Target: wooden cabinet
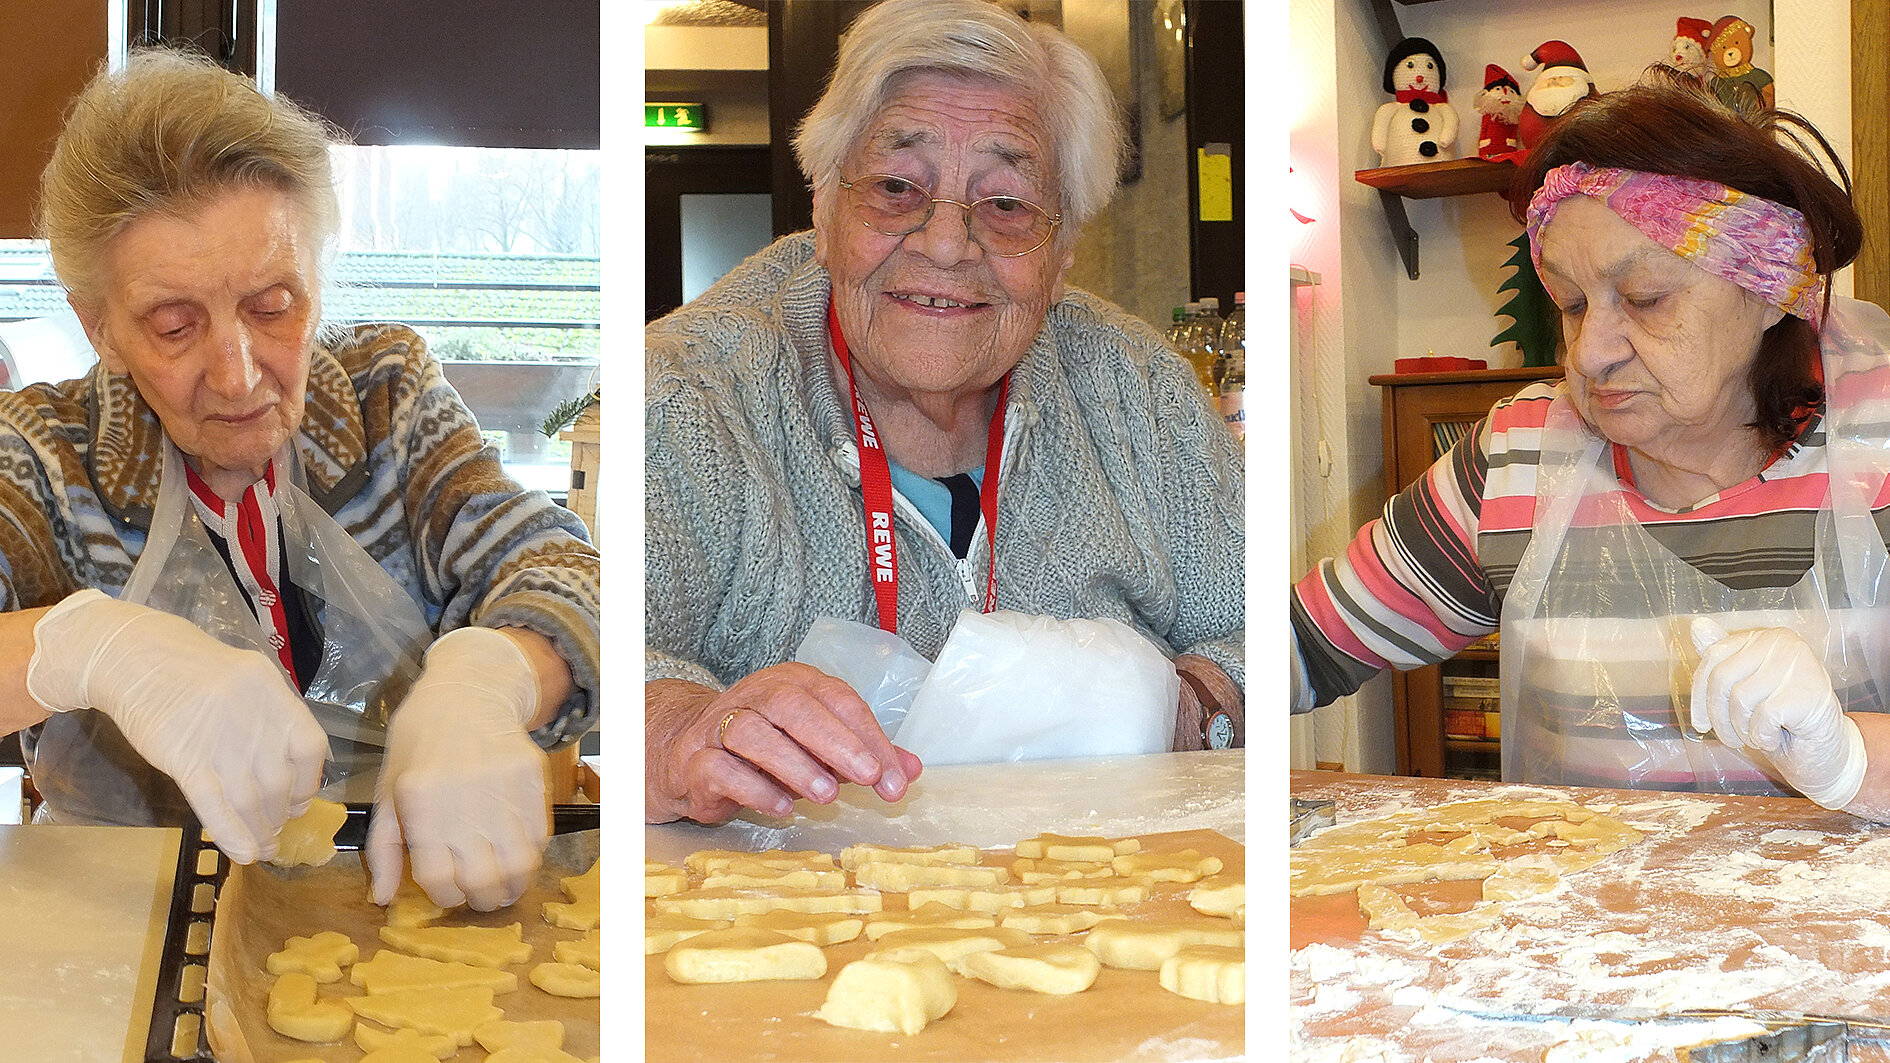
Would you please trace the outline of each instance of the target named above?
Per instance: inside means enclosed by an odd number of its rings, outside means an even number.
[[[1395,494],[1420,476],[1500,400],[1520,390],[1531,381],[1561,377],[1559,366],[1455,372],[1372,375],[1369,382],[1382,388],[1386,483],[1388,494]],[[1497,651],[1491,648],[1471,647],[1444,664],[1393,674],[1397,769],[1400,774],[1429,777],[1496,778],[1500,773],[1499,742],[1496,738],[1447,737],[1445,723],[1445,684],[1464,691],[1497,677]]]

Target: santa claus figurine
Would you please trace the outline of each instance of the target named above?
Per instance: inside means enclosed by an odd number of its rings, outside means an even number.
[[[1524,106],[1519,84],[1499,65],[1487,64],[1485,85],[1474,101],[1474,109],[1482,115],[1477,148],[1478,156],[1485,159],[1499,159],[1520,149],[1517,123]]]
[[[1459,122],[1444,90],[1445,60],[1429,40],[1413,37],[1401,41],[1390,53],[1385,64],[1383,86],[1396,100],[1382,104],[1375,115],[1372,130],[1372,147],[1381,155],[1381,166],[1399,166],[1455,159]]]
[[[1553,39],[1540,45],[1523,61],[1524,70],[1540,71],[1525,98],[1525,105],[1518,121],[1519,136],[1525,152],[1539,143],[1556,120],[1582,99],[1599,95],[1581,57],[1569,44]]]
[[[1709,71],[1707,50],[1713,25],[1704,19],[1685,17],[1679,17],[1665,64],[1693,78],[1702,84],[1706,83]]]

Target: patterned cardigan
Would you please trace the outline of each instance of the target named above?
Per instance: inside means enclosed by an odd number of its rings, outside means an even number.
[[[311,360],[303,422],[295,440],[310,494],[412,596],[435,633],[470,625],[526,627],[550,639],[571,669],[576,689],[553,720],[532,735],[545,749],[570,744],[597,724],[599,687],[599,558],[576,515],[506,477],[495,454],[484,448],[476,423],[417,334],[401,325],[364,325],[324,333]],[[163,454],[161,423],[128,378],[98,366],[83,378],[0,393],[0,611],[51,605],[85,586],[119,594],[144,547],[157,494]]]

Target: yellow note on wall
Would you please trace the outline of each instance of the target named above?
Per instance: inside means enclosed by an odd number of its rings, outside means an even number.
[[[1231,156],[1224,151],[1210,153],[1206,148],[1198,148],[1197,152],[1199,195],[1199,221],[1233,221],[1232,201]]]

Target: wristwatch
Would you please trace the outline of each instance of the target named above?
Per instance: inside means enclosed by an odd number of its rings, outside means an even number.
[[[1190,688],[1200,706],[1200,735],[1205,749],[1244,748],[1244,713],[1239,705],[1229,706],[1220,704],[1202,681],[1184,670],[1176,672]]]

